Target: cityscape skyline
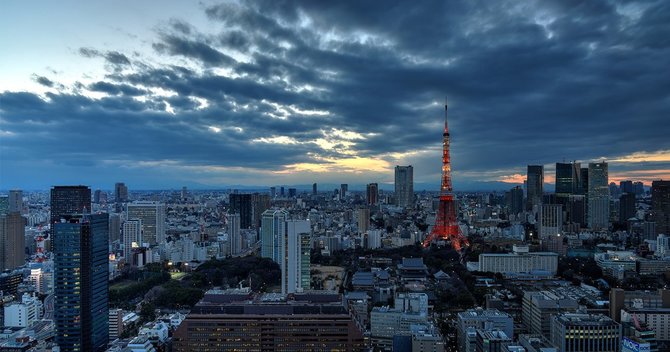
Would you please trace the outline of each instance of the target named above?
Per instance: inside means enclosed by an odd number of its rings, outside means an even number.
[[[550,165],[563,161],[608,161],[613,182],[628,179],[646,182],[670,177],[670,146],[663,126],[669,111],[667,101],[660,94],[669,83],[663,71],[662,21],[657,17],[668,11],[663,3],[603,3],[580,4],[513,2],[485,6],[464,2],[392,5],[375,10],[375,21],[364,16],[372,9],[360,4],[256,3],[243,4],[202,2],[197,6],[175,2],[136,4],[77,4],[75,12],[60,4],[40,2],[45,14],[34,14],[27,3],[7,2],[0,16],[3,24],[16,30],[0,33],[0,41],[8,54],[0,58],[0,128],[2,165],[0,172],[2,188],[45,189],[54,184],[89,184],[96,188],[122,180],[138,189],[162,189],[175,187],[210,188],[232,185],[392,183],[394,165],[413,165],[416,183],[439,186],[440,107],[445,94],[450,99],[455,189],[486,189],[499,182],[521,183],[526,164]]]

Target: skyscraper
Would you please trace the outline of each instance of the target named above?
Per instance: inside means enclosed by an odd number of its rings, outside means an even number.
[[[120,235],[121,233],[121,214],[114,213],[110,213],[109,216],[109,240],[111,244],[115,241],[119,241],[121,237]]]
[[[608,180],[608,165],[605,161],[598,163],[589,163],[588,170],[588,226],[593,230],[607,230],[609,227],[610,208]]]
[[[51,190],[51,210],[50,223],[60,222],[61,218],[66,215],[88,213],[91,209],[91,191],[89,187],[79,185],[81,186],[54,186]]]
[[[618,222],[623,223],[629,219],[635,217],[636,213],[636,197],[634,193],[623,193],[619,199],[619,217]]]
[[[516,186],[509,191],[509,203],[508,205],[510,209],[510,213],[515,215],[520,213],[524,210],[523,203],[523,190],[520,186]]]
[[[242,229],[248,229],[252,227],[253,221],[252,198],[252,194],[229,194],[229,213],[240,213],[240,223]]]
[[[413,178],[413,168],[410,164],[409,166],[395,166],[395,198],[397,206],[406,207],[413,207],[414,203]]]
[[[251,228],[257,229],[260,228],[261,222],[262,213],[266,210],[270,208],[271,201],[269,195],[265,194],[257,193],[253,193],[251,196],[252,218]]]
[[[311,228],[309,220],[288,220],[284,222],[285,228],[281,237],[277,239],[279,243],[279,257],[275,260],[279,263],[282,275],[281,282],[281,286],[282,294],[286,294],[300,292],[304,289],[309,289],[310,281],[310,238]]]
[[[165,242],[165,223],[166,211],[165,204],[151,201],[138,201],[127,204],[127,219],[141,219],[143,227],[142,236],[142,241],[151,245],[159,244]]]
[[[23,211],[23,192],[20,190],[10,190],[8,199],[9,201],[9,212],[17,212],[22,213]]]
[[[115,202],[117,203],[121,203],[128,202],[129,198],[128,197],[128,190],[127,186],[123,183],[116,183],[114,188],[115,192],[114,194],[115,196]]]
[[[0,272],[6,270],[12,270],[25,264],[25,226],[26,222],[24,217],[17,211],[11,211],[6,214],[0,214]]]
[[[633,182],[630,180],[623,180],[625,181],[620,181],[619,188],[620,186],[620,191],[623,193],[630,193],[635,194],[634,189]]]
[[[542,204],[541,207],[539,222],[540,225],[539,230],[539,239],[544,240],[553,235],[560,235],[562,231],[563,217],[563,206],[560,204]]]
[[[269,258],[279,263],[279,239],[283,238],[286,230],[285,223],[288,218],[288,212],[284,210],[272,209],[268,209],[262,214],[261,237],[261,256],[265,258]]]
[[[579,191],[575,193],[577,194],[584,195],[586,196],[588,192],[588,179],[589,181],[588,174],[588,167],[584,167],[586,168],[581,168],[580,173],[581,176],[579,181]]]
[[[143,241],[142,236],[142,228],[143,228],[141,219],[130,219],[125,221],[122,226],[123,239],[124,251],[124,255],[127,264],[132,264],[132,249],[135,247],[140,247]]]
[[[9,209],[9,200],[8,196],[0,196],[0,215],[8,213]]]
[[[356,217],[358,229],[358,232],[362,234],[368,231],[370,224],[370,209],[366,208],[360,208],[356,210]]]
[[[62,352],[79,351],[103,351],[107,348],[108,335],[108,214],[87,214],[83,215],[63,215],[64,221],[55,224],[53,246],[55,270],[55,306],[54,320],[56,328],[56,341]]]
[[[100,189],[96,189],[98,190],[95,190],[93,199],[93,203],[99,204],[100,203],[100,199],[102,191]]]
[[[656,227],[657,233],[662,234],[670,235],[670,181],[653,181],[651,190],[652,198],[652,210],[653,218],[656,223]]]
[[[317,193],[317,183],[313,183],[312,188],[312,193],[313,195],[317,195],[318,191]]]
[[[348,190],[348,184],[341,184],[340,187],[340,199],[344,199],[346,197]]]
[[[544,170],[543,165],[527,165],[527,210],[533,210],[537,206],[538,208],[542,201],[543,194],[544,174]]]
[[[555,192],[557,199],[557,203],[567,205],[569,196],[575,194],[580,194],[581,180],[581,164],[576,162],[571,163],[556,163],[555,178]]]
[[[555,174],[555,191],[556,195],[566,196],[572,194],[574,191],[574,180],[576,177],[574,174],[573,164],[569,163],[556,163]]]
[[[376,183],[371,183],[366,186],[366,196],[367,204],[370,205],[377,205],[378,203],[378,195],[379,193],[378,188],[378,184]]]
[[[229,214],[227,223],[228,227],[228,232],[231,254],[232,255],[239,255],[242,251],[242,240],[240,224],[240,216],[238,212],[233,214]]]

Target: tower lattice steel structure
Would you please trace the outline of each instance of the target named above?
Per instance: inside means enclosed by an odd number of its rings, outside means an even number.
[[[435,223],[430,234],[423,243],[424,247],[428,247],[432,242],[441,240],[450,241],[454,249],[460,250],[464,247],[469,245],[467,238],[461,233],[457,218],[451,179],[450,146],[450,139],[447,120],[447,105],[445,101],[445,122],[443,136],[443,158],[441,188],[439,199],[439,206]]]

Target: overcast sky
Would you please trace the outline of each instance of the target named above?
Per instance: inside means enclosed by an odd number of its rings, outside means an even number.
[[[455,190],[493,187],[502,182],[522,182],[527,164],[546,164],[546,180],[552,182],[554,162],[608,160],[611,181],[670,179],[670,1],[357,1],[262,1],[258,2],[122,1],[5,1],[0,3],[0,188],[43,189],[55,184],[83,184],[109,189],[121,180],[133,189],[191,187],[217,188],[232,185],[263,185],[327,183],[393,183],[393,166],[413,164],[416,183],[438,187],[444,98],[448,97]]]

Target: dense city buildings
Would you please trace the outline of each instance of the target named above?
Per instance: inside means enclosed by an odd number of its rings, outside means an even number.
[[[340,187],[339,191],[340,199],[342,199],[346,197],[348,192],[348,184],[341,184]]]
[[[458,347],[458,351],[472,352],[476,352],[477,339],[478,331],[498,331],[503,333],[507,337],[512,337],[514,332],[514,319],[508,314],[495,309],[479,309],[471,309],[457,314],[457,325]]]
[[[549,291],[532,291],[524,293],[522,305],[522,321],[529,333],[533,334],[537,334],[545,336],[550,336],[551,329],[550,325],[551,321],[551,316],[555,314],[566,313],[574,313],[579,307],[577,299],[572,298]]]
[[[80,351],[105,351],[108,341],[108,218],[106,214],[63,215],[64,221],[55,224],[53,245],[55,269],[55,309],[54,320],[56,327],[56,341],[63,352]]]
[[[395,166],[395,192],[394,194],[395,198],[395,205],[403,207],[412,207],[414,203],[413,174],[413,168],[410,164],[409,166]]]
[[[231,350],[262,351],[280,350],[311,351],[335,350],[342,351],[359,351],[364,345],[362,332],[342,302],[342,298],[336,294],[315,293],[295,294],[291,299],[270,294],[260,295],[222,291],[210,291],[191,311],[174,334],[174,348],[179,351],[196,351],[201,352]]]

